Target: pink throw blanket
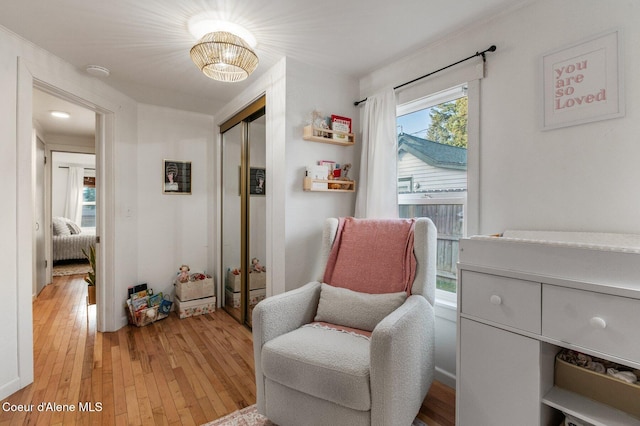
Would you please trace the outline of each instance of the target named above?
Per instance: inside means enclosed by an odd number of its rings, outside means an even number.
[[[388,293],[406,291],[410,295],[416,269],[416,260],[413,252],[415,219],[357,219],[349,217],[339,219],[337,234],[329,255],[323,279],[326,284],[372,294]]]

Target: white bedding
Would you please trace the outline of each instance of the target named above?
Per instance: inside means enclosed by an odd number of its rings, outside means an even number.
[[[92,232],[84,230],[80,234],[64,235],[55,235],[52,237],[53,241],[53,261],[80,259],[86,259],[82,251],[83,249],[88,252],[90,245],[95,245],[96,239],[95,230]]]

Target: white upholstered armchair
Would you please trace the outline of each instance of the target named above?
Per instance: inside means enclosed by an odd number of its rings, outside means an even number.
[[[411,234],[415,262],[410,293],[368,294],[313,281],[297,289],[263,300],[253,310],[253,332],[258,411],[280,426],[325,425],[410,425],[418,412],[433,380],[434,372],[434,304],[436,273],[436,228],[429,219],[419,218],[413,223]],[[327,219],[323,234],[323,265],[333,257],[332,247],[339,225],[338,219]],[[352,262],[355,269],[368,266],[362,262]]]

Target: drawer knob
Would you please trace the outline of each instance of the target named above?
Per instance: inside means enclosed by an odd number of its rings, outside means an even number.
[[[589,322],[592,327],[600,329],[605,329],[606,327],[606,322],[603,318],[599,317],[592,317]]]
[[[502,302],[502,300],[500,296],[496,295],[492,295],[490,298],[490,303],[494,305],[500,305]]]

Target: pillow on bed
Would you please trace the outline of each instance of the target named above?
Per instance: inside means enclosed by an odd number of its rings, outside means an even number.
[[[319,303],[315,320],[363,330],[372,331],[380,321],[403,304],[407,296],[406,292],[379,294],[371,294],[358,292],[343,288],[335,287],[322,283]]]
[[[81,233],[81,228],[74,222],[69,220],[66,224],[68,227],[72,235],[79,234]]]
[[[71,231],[67,225],[67,219],[60,217],[55,217],[52,219],[53,231],[53,236],[66,236],[71,235]]]

